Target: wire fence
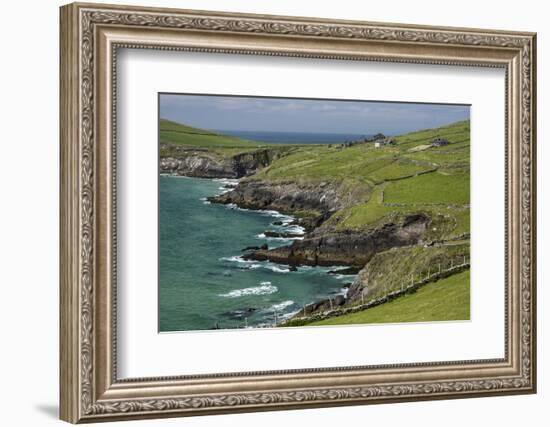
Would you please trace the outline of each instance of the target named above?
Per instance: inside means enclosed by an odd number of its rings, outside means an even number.
[[[439,263],[424,271],[410,275],[410,279],[402,281],[398,287],[391,287],[393,290],[388,291],[387,286],[385,287],[382,295],[365,301],[365,297],[362,292],[360,300],[358,299],[356,304],[343,308],[335,308],[332,299],[328,300],[330,304],[330,309],[325,311],[310,313],[307,312],[308,306],[303,306],[302,310],[289,319],[285,320],[281,323],[296,321],[306,321],[311,322],[353,313],[377,306],[417,289],[426,284],[462,271],[470,267],[470,261],[469,257],[463,256],[459,258],[451,258],[447,263]]]

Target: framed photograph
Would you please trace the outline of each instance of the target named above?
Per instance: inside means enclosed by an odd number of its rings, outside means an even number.
[[[87,4],[73,4],[61,7],[61,347],[60,351],[61,419],[74,423],[85,422],[528,393],[536,392],[535,123],[535,34],[529,33]]]

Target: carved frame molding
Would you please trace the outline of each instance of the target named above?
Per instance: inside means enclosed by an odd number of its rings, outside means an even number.
[[[535,299],[535,34],[313,19],[85,4],[72,4],[61,8],[61,323],[61,419],[74,422],[200,414],[489,395],[504,393],[534,393],[536,380]],[[372,367],[355,367],[166,378],[148,378],[123,381],[116,379],[116,188],[114,184],[116,119],[116,50],[121,47],[341,59],[501,67],[507,71],[507,238],[506,358],[499,360],[464,361]],[[283,385],[290,379],[300,385],[291,387]],[[268,386],[259,383],[273,377]]]

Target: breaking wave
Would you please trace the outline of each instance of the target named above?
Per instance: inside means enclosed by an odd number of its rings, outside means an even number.
[[[260,282],[260,286],[252,287],[241,289],[234,290],[229,292],[225,294],[220,294],[221,297],[234,298],[251,295],[265,295],[272,294],[278,291],[277,287],[273,285],[268,281],[264,282]]]

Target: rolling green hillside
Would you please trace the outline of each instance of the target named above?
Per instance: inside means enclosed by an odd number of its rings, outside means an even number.
[[[388,181],[405,178],[437,170],[446,175],[467,173],[469,169],[469,157],[470,129],[469,121],[457,123],[443,127],[406,134],[395,138],[397,144],[377,148],[371,143],[357,144],[343,149],[339,144],[325,145],[303,146],[290,155],[276,161],[268,168],[264,169],[254,176],[254,179],[313,181],[351,177],[361,177],[369,184],[378,184]],[[447,138],[452,144],[442,147],[431,147],[430,142],[437,137]]]
[[[333,214],[327,223],[339,230],[356,230],[374,228],[391,217],[395,219],[406,214],[423,212],[433,217],[440,215],[447,218],[455,225],[440,232],[442,238],[456,237],[469,232],[469,208],[470,190],[469,167],[469,122],[460,122],[440,128],[416,132],[396,137],[396,145],[377,147],[372,144],[359,144],[345,148],[338,145],[309,146],[295,149],[246,180],[284,182],[319,183],[328,181],[349,182],[349,186],[340,186],[344,189],[353,186],[363,186],[371,196],[366,200],[358,200],[357,204]],[[432,148],[431,141],[438,136],[449,139],[450,145]]]
[[[164,119],[160,119],[159,128],[160,138],[160,142],[163,147],[164,152],[161,152],[161,156],[167,156],[172,154],[179,147],[189,147],[207,149],[221,154],[230,155],[249,151],[268,146],[266,143],[247,140],[202,129],[196,128]]]
[[[345,325],[356,324],[417,322],[461,320],[470,320],[470,270],[465,271],[426,285],[415,292],[398,298],[394,300],[372,308],[351,314],[330,318],[316,322],[309,323],[308,326]]]

